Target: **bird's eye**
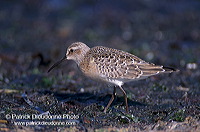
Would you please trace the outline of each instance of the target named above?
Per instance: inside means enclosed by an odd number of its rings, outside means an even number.
[[[72,49],[70,49],[70,52],[73,53],[75,51]]]

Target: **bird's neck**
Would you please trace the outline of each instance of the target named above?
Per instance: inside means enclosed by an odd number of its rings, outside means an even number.
[[[89,47],[85,47],[82,51],[82,53],[80,55],[76,56],[76,60],[75,60],[78,65],[82,62],[85,56],[90,49]]]

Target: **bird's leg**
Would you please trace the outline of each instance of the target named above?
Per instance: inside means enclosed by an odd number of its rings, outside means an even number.
[[[124,90],[120,85],[119,87],[123,93],[124,94],[124,98],[126,107],[126,111],[128,114],[128,105],[126,92]]]
[[[104,111],[105,114],[108,108],[109,108],[113,101],[116,95],[116,86],[114,86],[114,88],[112,96],[109,102],[105,108]]]

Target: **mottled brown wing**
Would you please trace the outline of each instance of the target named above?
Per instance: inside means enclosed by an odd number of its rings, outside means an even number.
[[[89,54],[93,57],[98,69],[99,73],[108,78],[116,79],[114,78],[123,79],[134,79],[139,77],[140,75],[141,77],[142,72],[135,63],[146,63],[146,62],[131,54],[120,50],[113,49],[100,46],[99,46],[91,49]]]
[[[151,63],[148,63],[141,59],[129,53],[119,50],[109,48],[100,46],[98,46],[91,49],[90,52],[97,66],[98,71],[104,76],[105,76],[112,79],[118,78],[119,79],[140,79],[157,74],[161,72],[171,72],[164,69],[163,66],[158,66]]]

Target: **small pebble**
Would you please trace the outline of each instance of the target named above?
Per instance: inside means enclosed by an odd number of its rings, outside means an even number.
[[[85,91],[84,88],[81,88],[80,91],[81,92],[83,93]]]
[[[186,66],[187,69],[194,69],[192,70],[197,69],[197,64],[195,63],[188,63]]]

